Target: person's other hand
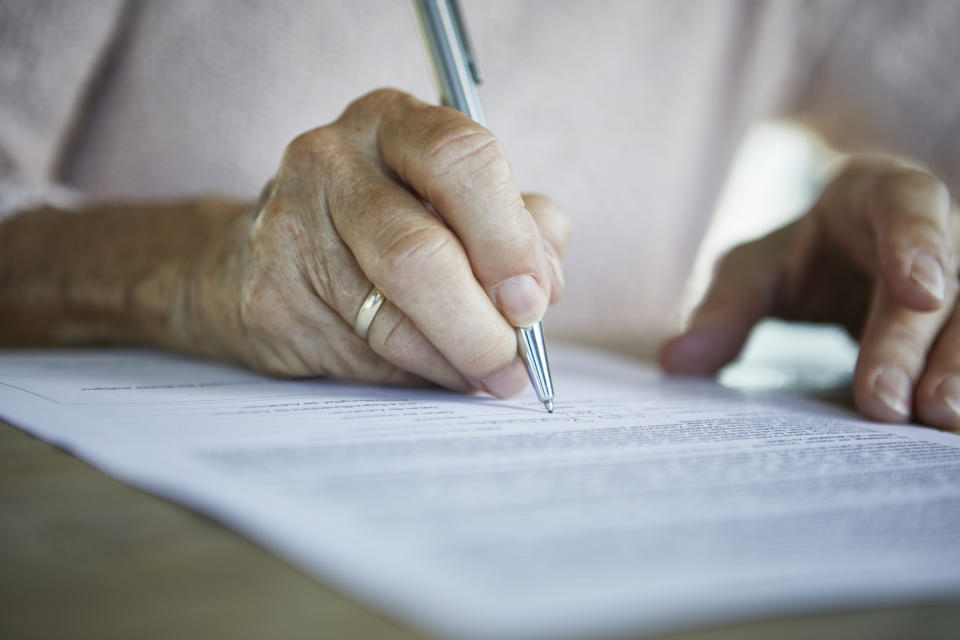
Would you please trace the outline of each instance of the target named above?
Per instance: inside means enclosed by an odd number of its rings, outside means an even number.
[[[914,416],[927,425],[960,431],[960,312],[957,307],[958,278],[957,253],[957,208],[944,184],[930,174],[886,158],[866,157],[852,160],[803,218],[763,238],[737,247],[718,263],[713,283],[684,332],[661,347],[660,362],[668,372],[714,372],[737,356],[754,324],[766,315],[790,320],[840,323],[861,343],[854,377],[854,394],[857,407],[865,416],[882,421],[903,422]]]
[[[497,396],[512,395],[529,383],[519,360],[514,326],[531,325],[560,296],[563,285],[560,261],[570,237],[568,220],[547,197],[520,195],[502,146],[489,131],[453,109],[431,106],[398,91],[380,89],[353,102],[334,123],[299,135],[287,148],[275,179],[266,187],[257,208],[237,218],[230,233],[198,265],[187,308],[205,351],[280,376],[330,375],[355,380],[402,384],[428,381],[457,390],[484,389]],[[386,297],[363,340],[353,329],[358,310],[374,284]]]

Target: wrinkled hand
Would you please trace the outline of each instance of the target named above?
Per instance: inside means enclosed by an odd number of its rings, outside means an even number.
[[[859,411],[873,419],[900,423],[914,416],[925,424],[960,431],[960,313],[957,309],[958,274],[957,257],[957,208],[945,186],[932,175],[885,158],[867,157],[853,160],[803,218],[761,239],[737,247],[719,263],[713,283],[686,331],[665,344],[659,357],[665,369],[676,372],[713,372],[736,357],[754,324],[765,315],[800,321],[841,323],[861,344],[854,376],[854,398]]]
[[[559,262],[568,242],[569,226],[565,216],[544,196],[520,196],[501,144],[489,131],[453,109],[428,105],[400,92],[380,89],[357,100],[332,124],[301,134],[287,148],[275,179],[265,190],[257,207],[237,219],[231,231],[197,269],[197,283],[191,297],[209,350],[279,376],[331,375],[356,380],[402,384],[429,381],[455,390],[484,389],[500,397],[515,393],[529,383],[518,357],[514,326],[532,325],[560,295],[564,284]],[[388,298],[378,312],[364,341],[353,330],[356,313],[373,284]]]

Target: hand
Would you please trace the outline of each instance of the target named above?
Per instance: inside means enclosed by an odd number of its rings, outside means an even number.
[[[500,142],[487,130],[456,110],[428,105],[398,91],[380,90],[356,100],[334,123],[300,135],[288,146],[274,181],[265,190],[257,207],[234,220],[231,231],[198,264],[190,288],[187,321],[208,353],[239,360],[252,367],[280,376],[329,375],[379,383],[434,383],[457,390],[482,388],[499,397],[514,394],[529,383],[519,359],[514,327],[535,323],[560,295],[564,284],[559,261],[568,243],[569,225],[564,215],[544,196],[520,196]],[[363,340],[353,330],[356,313],[373,284],[387,297]]]
[[[863,157],[851,162],[803,218],[763,238],[737,247],[719,263],[713,283],[686,331],[663,346],[659,359],[666,370],[677,372],[713,372],[732,360],[741,349],[753,325],[765,315],[791,320],[841,323],[861,344],[854,376],[854,398],[859,411],[872,419],[903,423],[913,415],[928,425],[960,431],[960,313],[957,309],[957,251],[958,241],[957,208],[944,184],[930,174],[885,158]]]

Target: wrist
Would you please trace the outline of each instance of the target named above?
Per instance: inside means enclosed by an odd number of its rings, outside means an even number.
[[[95,205],[78,212],[46,208],[23,213],[0,225],[0,309],[0,343],[21,345],[110,343],[147,344],[197,351],[197,344],[191,341],[183,304],[198,263],[245,205],[212,200],[156,204],[131,203]]]
[[[158,335],[147,337],[150,342],[172,349],[222,359],[236,359],[237,337],[240,328],[238,303],[241,278],[249,258],[248,230],[252,221],[253,211],[249,204],[210,199],[196,202],[196,218],[203,220],[189,250],[178,254],[170,267],[169,282],[163,273],[158,272],[156,281],[148,286],[162,292],[159,299],[167,301],[167,313]],[[144,292],[148,298],[151,292],[144,288]],[[147,321],[143,326],[157,326]],[[144,304],[141,308],[148,309],[150,305]]]

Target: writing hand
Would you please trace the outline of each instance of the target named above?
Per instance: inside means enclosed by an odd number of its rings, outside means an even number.
[[[408,383],[425,379],[453,389],[482,388],[498,396],[512,395],[529,383],[518,357],[514,327],[535,323],[563,291],[560,259],[567,245],[570,225],[556,206],[544,196],[520,196],[501,144],[489,131],[453,109],[430,106],[398,91],[378,90],[353,102],[335,123],[301,134],[287,148],[276,176],[255,209],[237,218],[230,233],[200,263],[194,294],[198,320],[212,350],[278,376],[330,375],[373,382]],[[388,298],[375,317],[365,341],[353,329],[356,312],[373,284]]]

